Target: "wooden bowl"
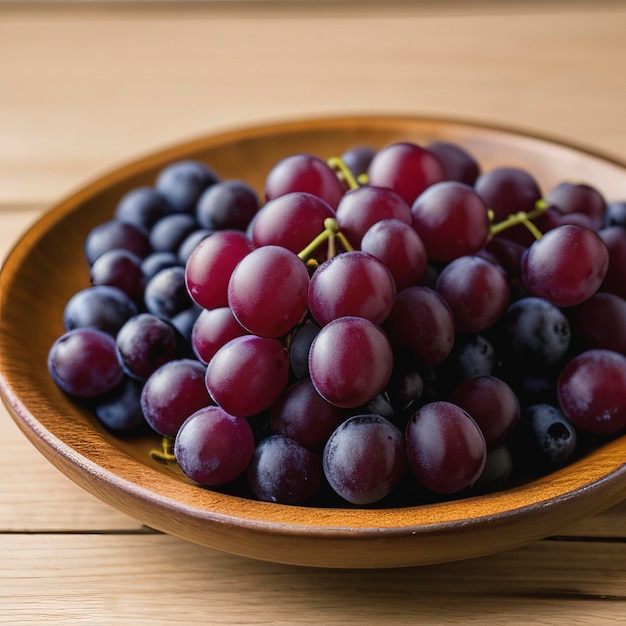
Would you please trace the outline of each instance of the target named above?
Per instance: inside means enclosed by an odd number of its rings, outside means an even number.
[[[568,467],[524,485],[497,493],[450,502],[391,509],[323,509],[265,503],[218,493],[190,483],[176,467],[151,460],[148,452],[159,445],[158,438],[120,439],[103,430],[89,413],[80,409],[57,388],[48,374],[46,360],[51,343],[63,332],[62,313],[68,298],[88,284],[88,269],[83,254],[84,239],[91,228],[111,217],[119,197],[133,187],[152,184],[158,171],[169,162],[183,158],[203,159],[224,178],[242,178],[261,190],[268,171],[282,157],[303,151],[327,158],[361,143],[380,147],[400,139],[425,144],[437,139],[457,142],[476,155],[484,170],[505,165],[527,168],[546,190],[563,179],[593,183],[610,199],[626,198],[626,166],[606,157],[546,139],[497,128],[446,120],[399,117],[353,117],[300,121],[250,128],[199,139],[131,163],[88,185],[49,211],[23,236],[6,261],[1,273],[0,366],[0,392],[13,418],[34,446],[57,468],[95,496],[155,529],[216,549],[261,560],[319,567],[358,568],[409,566],[463,559],[503,551],[549,535],[567,524],[611,506],[626,496],[626,435],[604,444]]]

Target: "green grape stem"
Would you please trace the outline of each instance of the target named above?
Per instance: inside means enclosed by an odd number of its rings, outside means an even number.
[[[336,241],[337,239],[345,251],[350,251],[355,250],[343,233],[340,231],[338,221],[334,218],[326,218],[324,221],[324,230],[307,245],[297,256],[302,260],[306,262],[322,243],[328,242],[328,259],[336,255]]]
[[[538,241],[543,234],[532,221],[541,215],[547,210],[549,206],[548,202],[542,198],[537,201],[534,210],[530,212],[521,211],[510,215],[505,219],[500,222],[494,224],[492,223],[490,227],[490,235],[494,236],[507,229],[522,223],[533,235]],[[493,220],[493,212],[489,211],[490,220]]]

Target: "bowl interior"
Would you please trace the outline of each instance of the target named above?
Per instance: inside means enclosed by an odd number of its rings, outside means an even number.
[[[71,296],[90,282],[82,247],[89,229],[111,217],[119,197],[134,187],[152,184],[161,167],[172,161],[188,157],[205,161],[224,178],[243,179],[262,192],[265,176],[280,158],[303,151],[328,159],[357,144],[381,147],[395,141],[411,141],[425,145],[434,140],[454,141],[475,155],[484,171],[503,165],[525,168],[535,176],[544,192],[562,180],[593,183],[610,200],[626,197],[626,168],[620,163],[576,147],[502,129],[448,120],[395,117],[360,117],[298,121],[234,131],[193,141],[125,165],[82,189],[49,211],[18,243],[5,262],[0,277],[0,389],[6,406],[29,439],[51,462],[92,493],[152,526],[197,542],[246,555],[273,560],[261,549],[252,549],[240,535],[229,540],[221,533],[225,527],[298,537],[317,535],[333,539],[371,532],[393,536],[438,533],[448,527],[491,523],[499,518],[528,518],[551,503],[565,512],[551,523],[533,523],[496,547],[508,547],[539,536],[580,516],[608,507],[626,494],[623,460],[626,456],[626,436],[597,448],[572,465],[546,477],[500,493],[437,504],[384,510],[351,508],[333,509],[286,506],[253,501],[200,488],[185,478],[176,466],[152,460],[149,451],[160,446],[159,437],[120,439],[100,427],[92,416],[63,395],[49,377],[46,364],[48,349],[63,330],[63,308]],[[409,564],[454,559],[481,553],[456,550],[453,543],[431,554],[419,556],[419,546],[389,564]],[[302,556],[288,541],[284,544],[291,557],[280,554],[275,560],[328,565]],[[388,564],[358,551],[339,566]],[[575,508],[565,503],[579,499]]]

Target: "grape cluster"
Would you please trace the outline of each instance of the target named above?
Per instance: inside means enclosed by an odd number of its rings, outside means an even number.
[[[167,445],[154,457],[173,462],[194,482],[271,502],[361,506],[413,503],[491,491],[562,466],[594,444],[626,430],[626,202],[608,201],[589,184],[563,182],[544,194],[530,172],[507,166],[483,172],[476,158],[460,145],[440,141],[424,146],[402,141],[379,149],[361,145],[327,160],[304,153],[282,159],[267,175],[263,199],[243,181],[223,179],[199,161],[180,161],[163,168],[153,186],[134,189],[119,200],[111,220],[92,229],[84,244],[92,283],[69,300],[64,311],[65,332],[50,348],[48,366],[53,379],[66,394],[89,405],[104,427],[122,436],[146,429],[161,436]]]

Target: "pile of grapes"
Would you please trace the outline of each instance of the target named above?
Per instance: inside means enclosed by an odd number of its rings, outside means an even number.
[[[529,171],[503,166],[485,172],[473,155],[459,145],[440,141],[424,146],[402,141],[377,150],[359,146],[327,160],[301,153],[281,160],[267,174],[263,199],[243,180],[223,180],[206,164],[188,159],[164,166],[152,186],[133,189],[120,199],[110,218],[87,235],[84,250],[90,269],[90,285],[74,295],[64,309],[65,332],[50,349],[47,366],[56,384],[76,401],[88,405],[105,428],[124,437],[147,431],[161,435],[164,447],[153,452],[156,459],[177,464],[185,475],[200,485],[266,501],[290,504],[381,506],[410,504],[488,492],[555,470],[626,428],[626,201],[606,201],[600,191],[585,183],[564,181],[544,194]]]

